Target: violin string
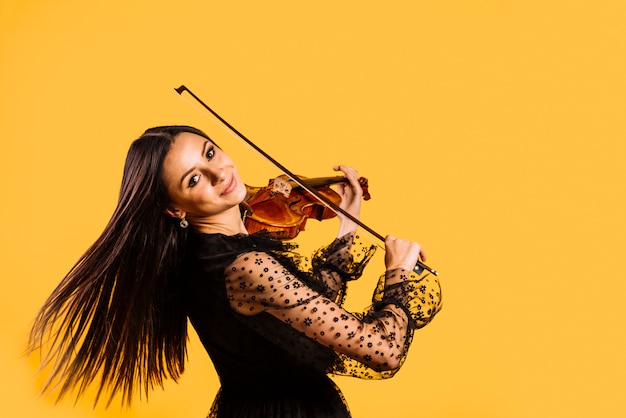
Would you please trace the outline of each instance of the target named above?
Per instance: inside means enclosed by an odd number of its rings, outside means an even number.
[[[184,98],[183,93],[186,92],[198,103],[205,109],[211,113],[216,119],[220,121],[224,129],[228,128],[230,134],[235,135],[246,143],[258,152],[301,187],[307,191],[327,207],[338,215],[341,214],[355,223],[360,226],[375,237],[384,242],[385,238],[380,234],[340,207],[326,198],[289,170],[256,145],[207,105],[203,101],[184,85],[174,89],[179,95]],[[435,275],[439,274],[436,271],[418,260],[415,270],[419,275],[424,269]]]

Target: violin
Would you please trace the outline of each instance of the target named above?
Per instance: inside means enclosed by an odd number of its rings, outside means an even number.
[[[385,242],[385,238],[380,234],[343,209],[337,204],[327,197],[323,195],[323,191],[319,191],[315,188],[310,186],[296,175],[281,164],[242,134],[206,104],[190,90],[186,86],[182,85],[174,89],[182,98],[185,91],[199,104],[208,111],[228,129],[269,161],[295,183],[310,194],[314,198],[331,210],[336,213],[340,213],[380,240]],[[439,275],[436,271],[418,260],[414,269],[417,274],[421,274],[425,269],[434,275]]]
[[[264,187],[254,187],[246,185],[247,191],[246,200],[242,203],[244,223],[248,232],[252,233],[262,230],[266,230],[276,237],[282,240],[289,240],[294,238],[305,229],[306,221],[310,218],[320,221],[335,217],[337,213],[321,202],[310,193],[291,179],[285,174],[269,181],[268,185]],[[330,185],[349,181],[345,177],[339,176],[308,179],[299,176],[305,183],[327,199],[337,205],[341,204],[341,197]],[[368,201],[371,197],[368,190],[368,180],[362,176],[359,181],[363,194],[363,199]]]

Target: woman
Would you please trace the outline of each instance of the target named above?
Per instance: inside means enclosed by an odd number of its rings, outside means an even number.
[[[192,323],[220,375],[221,387],[208,416],[213,417],[350,417],[345,401],[326,373],[345,374],[369,379],[392,376],[402,364],[414,330],[427,324],[441,308],[439,283],[431,276],[419,278],[411,271],[418,259],[426,256],[418,244],[388,236],[385,242],[386,271],[375,290],[372,307],[366,313],[350,313],[341,307],[348,281],[358,278],[374,250],[355,246],[355,223],[341,215],[338,239],[315,254],[309,265],[288,246],[264,233],[247,234],[240,208],[247,191],[232,160],[201,131],[184,125],[149,129],[129,148],[118,205],[105,230],[54,291],[37,316],[30,338],[31,350],[44,345],[49,354],[44,361],[54,364],[46,388],[60,384],[60,397],[75,388],[79,395],[95,380],[99,379],[97,399],[106,391],[110,400],[119,393],[127,404],[138,386],[145,394],[168,378],[177,379],[184,370],[187,319]],[[349,183],[338,187],[342,208],[358,218],[362,193],[355,170],[339,165],[333,169],[343,172]]]

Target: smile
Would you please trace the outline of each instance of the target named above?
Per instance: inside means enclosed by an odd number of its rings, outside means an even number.
[[[223,190],[221,194],[222,195],[226,195],[230,193],[236,188],[237,184],[237,182],[234,176],[232,176],[229,182]]]

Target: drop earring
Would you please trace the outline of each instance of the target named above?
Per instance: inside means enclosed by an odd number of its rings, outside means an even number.
[[[179,222],[180,227],[184,229],[188,228],[189,224],[187,220],[183,217],[182,219],[181,217],[180,224]]]

